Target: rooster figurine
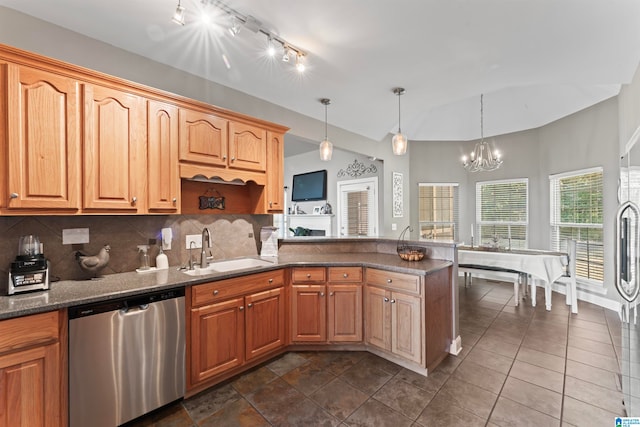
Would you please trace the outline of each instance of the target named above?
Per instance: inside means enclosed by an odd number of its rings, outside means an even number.
[[[92,273],[94,277],[98,277],[101,270],[106,267],[109,261],[109,253],[110,249],[111,249],[109,245],[106,245],[102,248],[101,248],[97,255],[91,256],[86,255],[79,251],[76,252],[76,259],[82,269],[87,272]]]

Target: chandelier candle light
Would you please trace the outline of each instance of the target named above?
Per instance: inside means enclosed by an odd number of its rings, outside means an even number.
[[[327,133],[327,108],[330,103],[330,99],[323,98],[319,100],[325,107],[325,135],[324,139],[320,144],[319,148],[320,156],[321,161],[330,161],[332,156],[333,144],[328,140]]]
[[[480,142],[476,143],[474,150],[470,154],[470,159],[466,155],[462,157],[463,166],[470,172],[487,171],[492,171],[497,169],[502,165],[503,161],[500,157],[500,154],[497,150],[492,152],[488,142],[484,141],[483,130],[483,94],[481,94],[480,101],[481,108],[480,110],[481,138]]]

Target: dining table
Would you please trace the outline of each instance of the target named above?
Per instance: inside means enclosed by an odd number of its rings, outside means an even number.
[[[551,310],[551,284],[562,277],[567,275],[568,253],[529,249],[506,249],[491,247],[475,246],[458,246],[458,263],[460,271],[469,272],[473,270],[480,270],[516,274],[524,281],[526,292],[526,285],[531,278],[531,297],[532,305],[536,306],[536,292],[537,282],[543,284],[545,291],[545,305],[547,310]],[[516,300],[518,296],[517,286],[515,287]],[[575,293],[575,289],[570,290]]]

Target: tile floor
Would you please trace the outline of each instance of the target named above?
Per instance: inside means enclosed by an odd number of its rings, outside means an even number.
[[[464,351],[457,357],[450,356],[426,378],[366,352],[293,352],[189,399],[162,409],[134,422],[130,426],[417,426],[614,426],[614,416],[623,414],[622,398],[616,349],[620,347],[620,324],[617,313],[580,301],[578,315],[572,315],[564,303],[564,296],[554,293],[552,312],[545,311],[541,292],[535,309],[528,303],[514,307],[512,284],[475,279],[472,288],[460,287],[460,327]]]

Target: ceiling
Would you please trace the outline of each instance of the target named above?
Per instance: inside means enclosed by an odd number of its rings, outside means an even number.
[[[254,16],[264,27],[306,52],[307,70],[301,76],[292,65],[264,55],[265,36],[245,28],[235,38],[228,35],[226,18],[206,25],[199,19],[203,10],[212,16],[219,10],[198,0],[180,0],[187,13],[187,24],[181,27],[170,21],[178,0],[55,0],[0,0],[0,4],[143,56],[161,62],[323,121],[325,108],[318,99],[331,98],[328,114],[329,124],[379,141],[398,128],[398,100],[391,90],[398,85],[407,89],[401,99],[402,131],[412,140],[472,140],[480,137],[480,93],[484,93],[484,136],[490,136],[538,127],[618,94],[620,85],[630,81],[640,59],[640,0],[340,0],[270,1],[227,0],[223,3],[244,15]]]

